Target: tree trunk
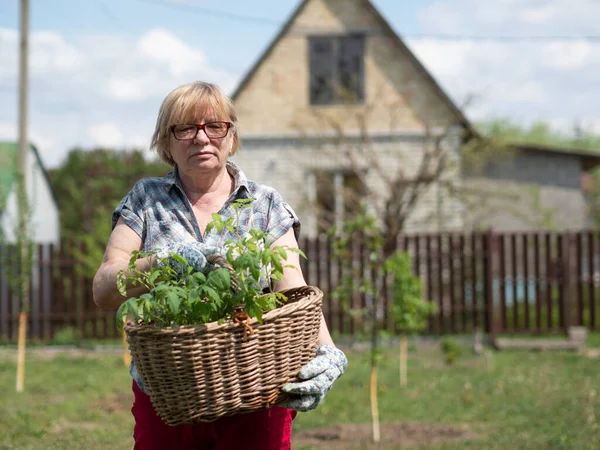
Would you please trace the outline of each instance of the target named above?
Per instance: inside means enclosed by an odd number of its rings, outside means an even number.
[[[18,345],[18,358],[17,367],[16,390],[17,393],[23,392],[24,388],[25,353],[26,330],[27,324],[27,312],[21,311],[19,318]]]
[[[402,334],[400,344],[400,385],[403,387],[407,385],[407,336],[404,334]]]
[[[377,395],[377,367],[373,365],[371,375],[371,406],[372,418],[373,440],[377,444],[380,440],[380,431],[378,410]]]
[[[377,365],[378,335],[377,304],[374,299],[380,298],[377,296],[373,296],[372,307],[372,313],[371,320],[372,318],[371,339],[371,366],[372,370],[371,375],[371,405],[373,424],[373,441],[377,444],[380,440],[380,434],[379,419],[377,397]]]

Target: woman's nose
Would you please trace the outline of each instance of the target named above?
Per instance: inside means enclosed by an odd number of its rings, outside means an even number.
[[[194,140],[201,143],[208,143],[210,140],[207,135],[204,129],[199,129],[197,134]]]

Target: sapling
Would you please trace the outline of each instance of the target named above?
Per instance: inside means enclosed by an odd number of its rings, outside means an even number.
[[[212,220],[207,226],[207,233],[214,229],[220,233],[227,233],[231,236],[222,247],[223,266],[216,265],[209,273],[196,272],[183,258],[173,253],[166,257],[158,257],[156,251],[150,252],[133,251],[127,270],[119,271],[117,285],[119,290],[125,297],[127,284],[146,286],[148,292],[137,297],[130,298],[121,305],[117,313],[117,322],[120,327],[126,318],[137,324],[149,324],[160,327],[174,327],[224,321],[228,318],[233,319],[240,310],[244,310],[244,317],[255,318],[261,323],[264,312],[271,311],[287,300],[284,294],[270,291],[263,294],[262,284],[282,279],[284,267],[294,267],[285,264],[288,250],[304,256],[303,252],[297,248],[281,247],[271,248],[266,244],[268,236],[264,231],[252,229],[243,235],[238,226],[241,210],[251,205],[253,199],[240,199],[232,204],[237,216],[226,219],[218,214],[213,214]],[[141,257],[149,258],[151,268],[145,272],[136,268],[135,261]],[[174,259],[184,268],[183,275],[169,266],[169,259]]]
[[[387,248],[385,243],[390,241],[374,216],[368,212],[364,201],[361,206],[361,212],[352,219],[343,223],[341,227],[332,229],[330,233],[333,237],[333,258],[339,262],[342,268],[342,276],[334,295],[340,299],[342,307],[355,317],[363,316],[368,319],[371,344],[371,376],[370,391],[374,442],[380,442],[379,413],[377,404],[378,342],[379,337],[382,332],[378,311],[385,287],[384,282],[387,276],[392,276],[393,308],[394,318],[399,329],[404,333],[401,359],[404,363],[401,372],[406,379],[406,333],[422,329],[426,322],[426,318],[433,310],[432,304],[421,299],[421,281],[412,274],[409,255]],[[347,299],[352,297],[355,292],[364,293],[366,300],[366,308],[349,308]],[[351,249],[353,245],[360,248],[365,266],[355,264],[354,256]]]
[[[413,273],[410,255],[404,252],[396,252],[385,260],[385,271],[391,277],[392,287],[392,315],[397,329],[400,333],[400,386],[407,386],[407,335],[420,331],[426,327],[428,317],[437,310],[434,304],[423,299],[422,292],[422,281]]]
[[[370,390],[373,436],[373,442],[380,442],[379,415],[377,397],[377,382],[379,353],[378,348],[378,341],[380,330],[380,321],[378,315],[378,309],[382,293],[382,283],[374,280],[382,280],[385,268],[384,245],[383,234],[374,217],[366,212],[366,204],[362,203],[362,213],[356,215],[354,219],[343,223],[341,229],[333,229],[329,232],[333,235],[333,258],[340,262],[342,270],[342,277],[334,293],[336,297],[340,298],[342,306],[355,317],[366,316],[371,338],[371,375]],[[348,307],[347,299],[352,297],[356,291],[364,294],[366,299],[366,309],[353,309]],[[354,256],[351,250],[352,244],[357,245],[361,248],[367,266],[362,269],[354,263]]]

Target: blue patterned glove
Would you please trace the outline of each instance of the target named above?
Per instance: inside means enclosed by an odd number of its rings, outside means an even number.
[[[185,260],[197,272],[201,272],[207,274],[216,267],[207,261],[208,256],[214,254],[222,254],[220,249],[214,246],[199,242],[179,223],[174,221],[162,221],[164,227],[166,223],[169,229],[169,242],[161,248],[157,249],[156,256],[163,259],[167,257],[167,264],[176,271],[179,276],[183,275],[187,273],[187,269],[184,264],[169,256],[171,253],[176,254]],[[162,264],[160,258],[158,262],[159,268]]]
[[[167,264],[180,276],[188,273],[186,266],[178,261],[174,258],[168,255],[172,253],[176,254],[184,259],[193,268],[195,272],[200,272],[207,274],[217,267],[206,260],[208,256],[214,254],[220,254],[220,250],[216,247],[195,241],[196,242],[170,242],[156,252],[159,258],[167,258]],[[159,259],[158,263],[159,267],[162,263]]]
[[[317,348],[317,356],[299,370],[298,377],[306,381],[294,383],[289,383],[282,387],[282,391],[287,393],[296,394],[296,398],[291,398],[279,405],[288,408],[304,412],[309,411],[316,408],[325,395],[331,388],[335,380],[343,374],[348,363],[346,356],[342,351],[331,345],[324,344]]]

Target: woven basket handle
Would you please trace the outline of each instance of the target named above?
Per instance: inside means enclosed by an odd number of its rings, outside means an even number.
[[[219,254],[214,254],[208,255],[207,260],[210,264],[212,264],[222,268],[226,268],[229,271],[231,280],[231,288],[233,292],[239,291],[240,286],[237,278],[234,271],[233,267],[227,262],[226,258]]]

